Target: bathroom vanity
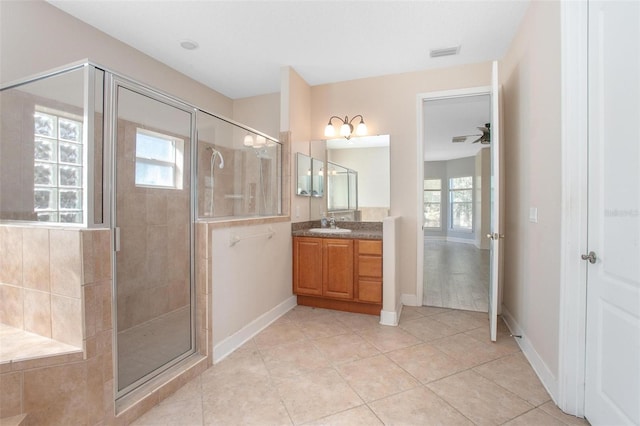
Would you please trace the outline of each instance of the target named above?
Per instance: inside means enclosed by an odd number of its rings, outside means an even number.
[[[293,291],[297,296],[298,305],[302,305],[360,313],[379,315],[382,307],[382,233],[381,224],[369,224],[374,225],[345,232],[326,230],[322,232],[314,232],[313,227],[293,230]],[[343,222],[338,225],[344,227]]]

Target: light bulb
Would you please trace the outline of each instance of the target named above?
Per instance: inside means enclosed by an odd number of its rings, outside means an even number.
[[[264,146],[266,143],[266,138],[262,136],[258,135],[256,136],[255,145],[253,146],[259,147]]]
[[[244,138],[244,142],[243,140],[244,146],[251,147],[252,147],[254,143],[253,138],[251,134],[247,134]]]
[[[340,128],[340,136],[345,137],[349,136],[351,133],[351,127],[348,123],[344,123]]]
[[[334,126],[330,123],[325,127],[324,135],[327,137],[334,137],[335,135],[335,130]]]
[[[356,129],[356,134],[360,136],[363,136],[367,134],[367,128],[363,120],[361,120]]]

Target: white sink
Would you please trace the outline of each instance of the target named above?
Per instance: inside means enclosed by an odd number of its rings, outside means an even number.
[[[308,230],[314,233],[329,234],[351,233],[351,229],[337,228],[312,228]]]

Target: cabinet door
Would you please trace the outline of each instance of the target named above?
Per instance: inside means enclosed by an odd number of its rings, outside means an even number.
[[[325,239],[323,242],[323,296],[344,299],[353,299],[353,285],[354,267],[353,263],[354,257],[354,245],[353,240],[343,239]]]
[[[322,264],[322,244],[323,240],[319,238],[294,237],[293,242],[293,291],[295,294],[310,295],[322,295],[322,279],[323,275]]]

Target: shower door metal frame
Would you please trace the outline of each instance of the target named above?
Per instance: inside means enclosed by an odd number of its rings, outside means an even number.
[[[109,213],[109,222],[113,237],[112,242],[112,288],[114,300],[112,304],[112,316],[114,325],[113,340],[114,388],[116,400],[128,394],[182,361],[198,352],[196,332],[195,240],[195,230],[197,191],[196,182],[197,134],[196,108],[178,99],[138,82],[105,70],[105,114],[104,118],[105,162],[105,170],[108,170],[109,194]],[[115,255],[119,246],[119,232],[116,221],[116,192],[117,168],[116,153],[117,147],[118,91],[120,87],[190,114],[190,177],[189,229],[190,297],[190,338],[191,346],[190,350],[173,359],[137,380],[122,390],[118,390],[118,367],[117,288],[116,259]]]

